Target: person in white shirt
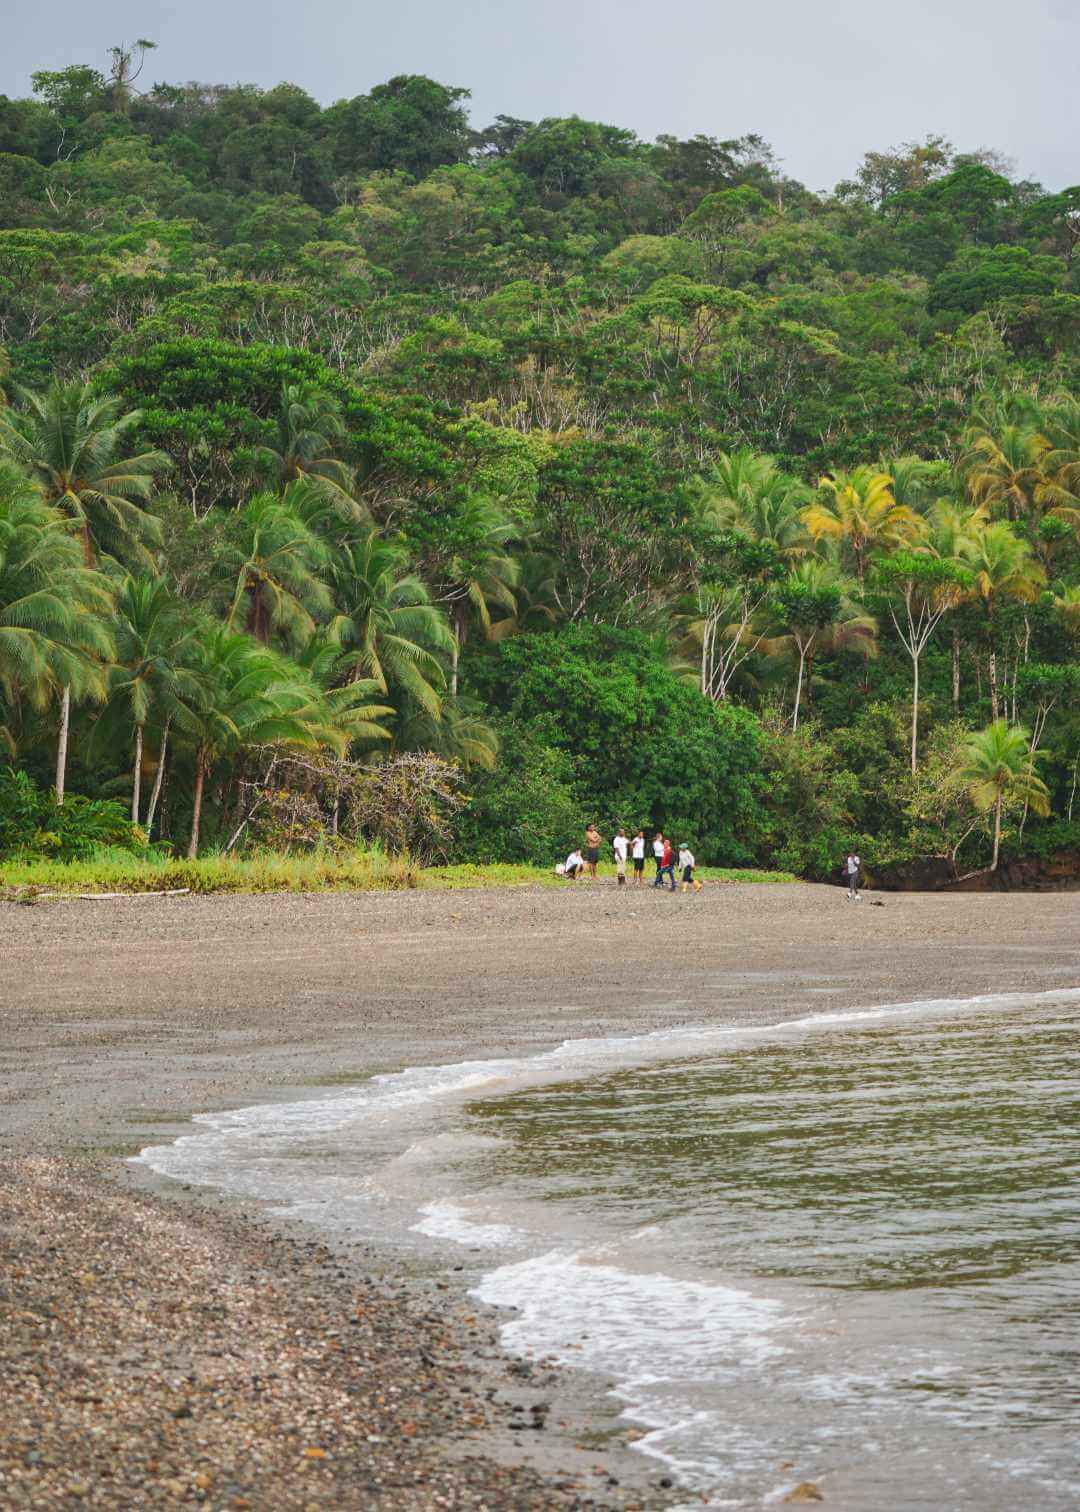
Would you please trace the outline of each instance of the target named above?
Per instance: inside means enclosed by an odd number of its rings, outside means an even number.
[[[652,847],[656,869],[656,874],[653,886],[661,887],[661,871],[663,866],[664,846],[664,838],[662,832],[657,832],[652,843]]]
[[[848,900],[861,901],[859,893],[861,861],[859,855],[854,852],[850,852],[846,859],[844,868],[848,885]]]
[[[643,879],[645,860],[645,840],[644,831],[639,829],[632,843],[632,857],[634,865],[634,877],[636,885],[643,885]]]
[[[564,875],[575,881],[583,874],[584,868],[583,856],[580,849],[574,849],[567,857],[564,867]]]
[[[678,862],[682,878],[682,892],[692,889],[698,893],[701,889],[701,883],[694,878],[694,871],[696,864],[695,857],[687,844],[684,842],[679,845],[679,855]]]
[[[629,844],[623,828],[619,827],[612,843],[615,856],[618,886],[625,886],[626,880],[626,866]]]

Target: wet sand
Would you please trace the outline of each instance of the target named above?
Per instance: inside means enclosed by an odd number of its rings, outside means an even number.
[[[0,1298],[0,1402],[9,1415],[26,1399],[31,1318],[50,1313],[52,1385],[41,1384],[49,1452],[14,1441],[0,1453],[0,1499],[15,1505],[164,1505],[190,1499],[216,1506],[662,1506],[669,1498],[656,1465],[630,1451],[596,1385],[549,1371],[540,1382],[523,1377],[495,1348],[495,1320],[469,1307],[451,1267],[401,1277],[374,1251],[319,1260],[325,1296],[312,1320],[309,1240],[206,1194],[179,1207],[118,1158],[183,1131],[192,1112],[287,1099],[409,1065],[544,1051],[562,1040],[704,1023],[765,1023],[839,1007],[1080,985],[1080,897],[1076,894],[884,895],[852,906],[839,888],[709,885],[696,897],[600,884],[553,890],[63,901],[0,907],[0,1147],[13,1161],[0,1228],[6,1270],[24,1273]],[[225,1291],[238,1266],[272,1278],[258,1333],[308,1329],[307,1354],[322,1361],[292,1405],[338,1389],[334,1444],[324,1460],[284,1432],[273,1398],[249,1385],[261,1368],[243,1363],[229,1421],[240,1426],[207,1441],[231,1471],[225,1481],[200,1459],[193,1418],[170,1416],[176,1392],[210,1389],[220,1355],[195,1360],[185,1388],[170,1361],[195,1325],[180,1311],[166,1341],[120,1301],[136,1289],[145,1300],[181,1291],[185,1248],[200,1253],[200,1306],[228,1307]],[[377,1320],[367,1371],[406,1394],[400,1412],[383,1390],[388,1427],[370,1432],[377,1406],[348,1413],[339,1393],[359,1390],[350,1367],[349,1318],[358,1307]],[[127,1439],[95,1419],[128,1357],[166,1393],[153,1422],[126,1405]],[[115,1298],[101,1318],[124,1319],[123,1340],[91,1321],[93,1348],[79,1334],[81,1288]],[[101,1446],[117,1441],[139,1462],[137,1484],[105,1472]],[[82,1224],[99,1256],[86,1283],[68,1248]],[[417,1351],[438,1362],[449,1350],[465,1409]],[[131,1238],[129,1259],[104,1243],[101,1218]],[[139,1263],[138,1246],[152,1230],[164,1270]],[[170,1457],[149,1449],[163,1424]],[[97,1382],[78,1402],[79,1370]]]

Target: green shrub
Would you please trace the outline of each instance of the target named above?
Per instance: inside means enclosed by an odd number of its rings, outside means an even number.
[[[90,799],[77,794],[68,794],[64,805],[58,805],[53,794],[39,790],[26,773],[9,767],[0,772],[0,857],[49,857],[63,862],[85,859],[105,845],[134,853],[146,851],[146,834],[129,820],[121,803],[113,800]]]
[[[711,703],[669,668],[647,635],[582,624],[554,633],[526,635],[500,644],[498,652],[473,670],[487,700],[510,714],[522,737],[572,760],[572,780],[563,766],[558,780],[578,799],[578,814],[571,838],[578,838],[586,822],[594,819],[608,835],[617,823],[631,833],[639,826],[658,827],[678,838],[691,841],[701,864],[741,864],[757,859],[763,816],[760,800],[761,731],[757,718],[745,709]]]
[[[574,787],[574,762],[568,753],[545,743],[538,731],[506,720],[499,725],[500,759],[496,770],[471,776],[472,796],[468,807],[458,820],[455,854],[468,862],[522,862],[551,867],[581,835],[582,809]]]
[[[765,785],[762,857],[770,864],[819,881],[834,873],[853,844],[864,850],[865,843],[856,826],[853,813],[859,798],[859,779],[837,763],[834,750],[818,728],[807,723],[794,733],[774,727],[764,738],[763,761]]]

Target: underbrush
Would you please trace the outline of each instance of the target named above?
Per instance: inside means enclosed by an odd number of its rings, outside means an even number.
[[[343,854],[325,853],[302,855],[256,852],[242,856],[208,855],[192,861],[159,854],[138,856],[118,850],[104,849],[84,860],[65,863],[49,860],[0,862],[0,883],[9,897],[14,893],[136,893],[185,889],[193,893],[252,893],[390,889],[417,886],[418,871],[407,859],[389,858],[376,851]]]
[[[142,893],[185,889],[195,894],[395,890],[413,888],[442,890],[535,885],[558,887],[571,886],[549,869],[509,863],[463,864],[420,868],[405,857],[390,857],[378,850],[293,855],[259,851],[241,856],[208,855],[193,861],[152,853],[140,856],[116,848],[101,848],[84,860],[65,862],[39,859],[0,862],[0,897],[28,901],[47,894]],[[757,883],[794,882],[790,873],[702,867],[698,874],[705,880]],[[601,877],[614,877],[614,867],[600,867]]]

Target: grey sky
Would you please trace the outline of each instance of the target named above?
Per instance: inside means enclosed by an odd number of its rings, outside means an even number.
[[[146,76],[179,81],[298,83],[323,103],[360,93],[397,73],[417,72],[472,89],[472,124],[485,126],[498,112],[528,118],[575,113],[635,129],[648,140],[660,132],[736,136],[754,130],[771,141],[789,173],[819,190],[852,173],[864,151],[937,132],[966,149],[992,145],[1016,160],[1019,171],[1056,189],[1080,180],[1080,0],[827,0],[661,0],[467,0],[464,8],[433,0],[211,0],[95,0],[54,0],[48,5],[7,0],[0,60],[0,93],[28,94],[31,71],[82,62],[103,66],[106,46],[143,34],[159,42]]]

